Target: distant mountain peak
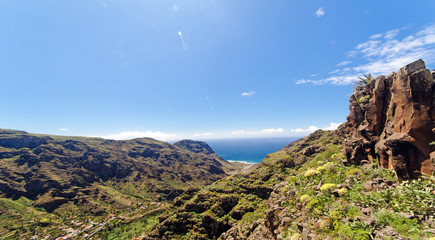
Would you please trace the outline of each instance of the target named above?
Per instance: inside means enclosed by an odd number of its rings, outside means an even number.
[[[206,155],[209,155],[216,154],[213,150],[206,142],[190,140],[186,139],[187,140],[182,140],[175,143],[173,144],[176,146],[187,150],[194,153],[202,153]]]

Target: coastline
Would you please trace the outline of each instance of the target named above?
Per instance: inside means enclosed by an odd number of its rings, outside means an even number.
[[[259,164],[257,163],[251,162],[239,160],[227,160],[225,161],[232,162],[238,162],[246,164],[251,164],[252,165]]]

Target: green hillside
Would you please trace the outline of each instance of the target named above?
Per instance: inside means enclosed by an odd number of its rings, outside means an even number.
[[[103,223],[112,218],[128,222],[132,219],[138,219],[159,208],[185,191],[202,187],[226,176],[237,168],[215,155],[198,154],[170,144],[147,138],[136,139],[125,141],[116,141],[97,138],[71,137],[31,134],[21,131],[7,130],[1,129],[0,134],[0,209],[1,213],[0,230],[0,238],[15,236],[14,238],[29,237],[34,234],[41,235],[62,236],[65,232],[58,227],[73,227],[71,221],[87,222],[92,221]]]

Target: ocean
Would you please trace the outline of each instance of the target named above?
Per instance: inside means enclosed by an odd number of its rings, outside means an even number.
[[[259,163],[265,158],[268,153],[272,153],[277,151],[283,147],[296,140],[300,138],[290,137],[285,138],[270,138],[240,139],[222,139],[202,140],[208,143],[213,150],[221,157],[226,160],[231,161],[239,161],[251,163]]]

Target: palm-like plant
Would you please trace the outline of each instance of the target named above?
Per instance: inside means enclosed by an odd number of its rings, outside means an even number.
[[[358,77],[360,80],[356,83],[360,86],[364,86],[363,87],[372,82],[373,78],[371,74],[367,74],[369,75],[364,75],[364,77]]]

